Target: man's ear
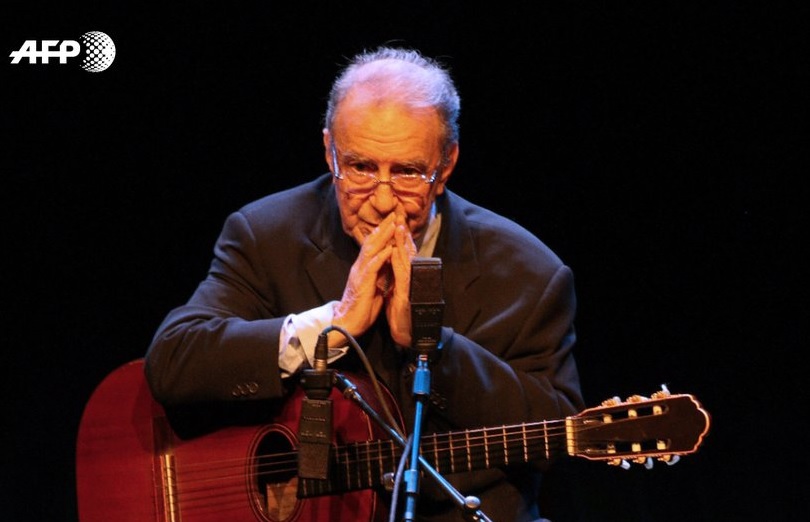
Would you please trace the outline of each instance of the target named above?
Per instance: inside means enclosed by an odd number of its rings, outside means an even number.
[[[324,128],[322,132],[323,138],[325,160],[328,166],[330,172],[334,174],[332,157],[331,152],[331,136],[328,129]]]
[[[451,175],[457,163],[459,154],[459,144],[455,142],[449,149],[444,156],[441,168],[436,183],[437,184],[436,195],[444,193],[445,186]]]

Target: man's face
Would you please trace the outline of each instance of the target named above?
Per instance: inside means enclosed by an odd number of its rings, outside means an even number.
[[[449,151],[447,161],[442,163],[442,127],[438,113],[433,109],[415,109],[396,104],[379,104],[359,94],[351,94],[338,106],[333,123],[333,135],[324,129],[325,156],[330,169],[334,173],[336,164],[341,174],[350,171],[369,173],[381,182],[370,192],[358,194],[351,179],[344,175],[343,179],[334,179],[343,229],[361,245],[371,231],[391,212],[403,217],[416,242],[424,234],[429,218],[431,206],[437,195],[441,194],[456,162],[458,146]],[[428,178],[436,170],[434,183],[422,183],[415,190],[404,191],[396,185],[389,184],[392,174],[423,172]]]

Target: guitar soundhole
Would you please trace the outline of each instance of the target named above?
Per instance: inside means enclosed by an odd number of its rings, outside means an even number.
[[[254,504],[268,520],[281,522],[292,520],[300,506],[296,496],[297,488],[297,457],[291,441],[292,434],[287,433],[283,426],[276,426],[276,429],[266,432],[255,447],[255,471],[256,491],[259,498]]]

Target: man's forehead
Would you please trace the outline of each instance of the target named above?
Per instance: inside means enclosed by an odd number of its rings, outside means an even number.
[[[437,139],[441,135],[442,127],[440,116],[434,108],[416,108],[397,102],[376,99],[368,99],[360,97],[347,98],[338,106],[333,123],[333,130],[338,137],[345,134],[356,135],[364,135],[381,139],[399,139],[408,136],[420,135],[432,139]]]

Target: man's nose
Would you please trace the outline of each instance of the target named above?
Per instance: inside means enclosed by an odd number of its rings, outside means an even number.
[[[390,180],[379,180],[370,198],[372,204],[377,211],[381,214],[386,215],[393,211],[398,202],[394,189],[394,183]]]

